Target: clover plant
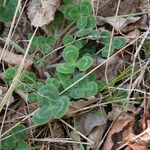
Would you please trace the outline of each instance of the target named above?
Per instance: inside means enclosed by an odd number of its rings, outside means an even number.
[[[2,145],[2,150],[30,150],[30,148],[27,142],[26,142],[28,134],[27,131],[26,127],[22,124],[17,125],[15,128],[14,127],[11,131],[11,134],[7,135],[8,137],[1,141]]]
[[[100,56],[104,58],[107,58],[108,57],[109,47],[110,40],[111,36],[111,33],[107,31],[103,31],[101,34],[101,41],[103,45],[104,43],[104,47],[99,51],[101,51],[99,55]],[[125,38],[121,37],[117,37],[113,38],[112,44],[110,52],[110,56],[111,55],[114,53],[115,49],[119,49],[123,48],[126,44],[127,43]]]
[[[32,119],[32,120],[34,123],[39,125],[44,124],[50,121],[50,119],[56,118],[57,119],[61,118],[65,114],[68,109],[69,105],[69,98],[66,96],[59,96],[59,92],[57,88],[52,84],[45,84],[47,85],[43,85],[38,91],[38,96],[39,108],[34,115]]]
[[[34,57],[34,64],[39,67],[43,67],[46,66],[48,59],[49,58],[46,58],[38,64],[37,65],[37,61],[41,59],[44,56],[53,50],[52,47],[52,46],[55,42],[56,40],[55,36],[51,35],[47,36],[49,37],[39,36],[35,36],[30,47],[30,52],[28,53],[32,54],[36,49],[37,51],[37,52]],[[28,37],[29,40],[31,38],[31,34],[29,34]]]
[[[18,0],[8,0],[5,2],[4,0],[0,0],[0,21],[4,22],[5,23],[10,22],[12,19],[14,15],[15,10],[18,2]]]
[[[66,74],[70,74],[74,72],[75,70],[75,68],[77,68],[81,71],[85,71],[91,67],[93,63],[93,61],[92,57],[88,56],[84,55],[86,56],[82,56],[79,60],[79,52],[78,48],[73,45],[69,45],[68,47],[67,45],[63,51],[63,57],[66,62],[67,63],[62,64],[57,66],[56,70],[61,73]]]
[[[61,41],[61,45],[64,45],[64,48],[62,52],[63,63],[57,66],[53,76],[46,79],[42,79],[39,83],[36,78],[35,73],[27,71],[23,71],[19,82],[16,88],[20,89],[28,95],[28,103],[38,103],[39,108],[37,110],[33,115],[32,120],[34,124],[41,125],[47,123],[52,119],[58,119],[64,116],[68,110],[70,101],[77,100],[81,98],[85,98],[96,95],[98,91],[98,88],[102,87],[101,81],[97,81],[95,74],[91,74],[79,82],[77,81],[85,76],[87,71],[91,68],[94,62],[92,56],[96,50],[92,47],[86,48],[84,40],[78,40],[78,37],[88,36],[86,37],[92,40],[99,40],[100,32],[94,29],[96,26],[96,20],[92,13],[92,8],[91,4],[89,0],[83,0],[80,5],[75,4],[73,0],[63,0],[64,4],[61,6],[60,10],[55,14],[59,16],[54,19],[50,25],[54,30],[54,35],[44,36],[35,36],[31,45],[29,54],[35,53],[34,62],[35,66],[37,61],[47,54],[52,51],[52,47],[56,42],[56,46]],[[64,19],[66,19],[68,23],[73,22],[76,26],[77,32],[74,33],[68,32],[64,34],[62,40],[58,38],[60,34],[58,29],[60,28]],[[4,74],[5,81],[10,85],[17,71],[17,67],[13,67],[7,69]],[[76,82],[78,82],[73,87],[62,93],[61,92]],[[114,47],[119,47],[116,43]],[[28,40],[31,36],[29,35]]]
[[[18,82],[16,89],[17,88],[25,92],[30,92],[32,91],[32,87],[38,86],[37,85],[38,83],[36,81],[36,77],[34,73],[33,72],[25,71],[24,71],[21,76],[20,80],[19,84]],[[10,85],[12,82],[12,81],[16,74],[17,70],[18,67],[16,65],[15,67],[11,67],[7,69],[4,73],[4,78],[6,82]]]
[[[76,32],[76,35],[77,37],[88,36],[89,38],[94,40],[99,38],[100,34],[100,32],[94,29],[96,26],[96,18],[93,16],[92,11],[92,6],[89,0],[84,0],[78,5],[76,4],[72,1],[64,1],[64,5],[61,6],[61,10],[67,20],[76,22],[76,27],[77,27],[79,31]]]

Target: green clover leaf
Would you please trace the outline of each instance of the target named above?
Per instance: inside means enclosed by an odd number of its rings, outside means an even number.
[[[88,17],[87,15],[87,28],[92,29],[96,26],[96,20],[94,16],[93,15],[89,15]]]
[[[45,82],[45,84],[48,84],[53,85],[58,89],[60,86],[60,81],[58,79],[54,78],[48,78]]]
[[[63,39],[63,44],[65,45],[70,43],[74,41],[74,39],[72,35],[65,35]]]
[[[86,90],[86,95],[87,97],[96,95],[98,90],[98,84],[94,81],[90,81],[92,82],[87,83]]]
[[[109,45],[104,46],[101,50],[101,54],[103,58],[107,58],[108,56],[109,49]],[[109,53],[110,57],[112,55],[114,51],[114,47],[111,47],[110,54]]]
[[[103,31],[100,35],[101,36],[101,40],[103,44],[109,44],[111,36],[111,33],[107,31]]]
[[[77,27],[78,29],[82,29],[86,28],[87,24],[88,21],[87,16],[81,16],[77,21]]]
[[[51,107],[46,106],[42,106],[44,107],[39,108],[34,114],[32,118],[32,121],[34,124],[41,125],[48,123],[51,118],[52,120],[53,114]]]
[[[74,5],[67,5],[65,8],[64,12],[63,12],[65,17],[69,20],[71,20],[71,21],[75,20],[79,17],[80,13],[78,7]]]
[[[92,30],[90,29],[80,29],[80,30],[76,32],[76,36],[79,37],[81,37],[89,35],[91,32],[92,34]]]
[[[88,0],[84,0],[80,5],[79,7],[80,11],[83,15],[87,15],[92,13],[92,8],[91,4]]]
[[[93,63],[93,61],[92,57],[88,56],[84,56],[78,60],[76,64],[76,67],[81,71],[85,71],[91,67]]]
[[[77,60],[79,56],[79,52],[78,48],[72,45],[70,45],[66,47],[65,48],[63,51],[63,57],[66,62],[73,64],[75,64],[75,63]]]
[[[30,93],[28,96],[28,102],[30,103],[34,103],[38,102],[37,98],[37,94],[33,92],[34,93]]]
[[[126,39],[122,37],[117,37],[119,38],[115,38],[112,43],[113,47],[117,49],[123,48],[126,44]]]
[[[47,106],[51,107],[52,103],[52,101],[56,101],[59,97],[59,93],[57,88],[53,85],[46,84],[48,85],[43,85],[40,89],[39,87],[38,94],[38,100],[41,106]]]
[[[67,111],[68,111],[69,107],[69,98],[66,96],[61,96],[58,100],[57,104],[56,105],[53,109],[53,113],[55,118],[58,119],[59,119],[64,116]]]
[[[30,150],[30,148],[28,144],[29,143],[27,143],[24,141],[19,141],[19,142],[16,147],[15,150]]]
[[[72,74],[73,73],[75,68],[72,64],[66,63],[67,64],[62,64],[57,66],[56,69],[57,71],[63,74]]]
[[[14,136],[10,136],[10,137],[2,141],[2,149],[7,150],[13,150],[16,146],[17,142],[17,138],[16,140]]]

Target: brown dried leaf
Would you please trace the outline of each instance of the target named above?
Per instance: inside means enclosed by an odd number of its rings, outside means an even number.
[[[150,150],[148,148],[142,145],[136,144],[130,144],[129,146],[130,150]]]
[[[103,150],[111,150],[113,148],[117,148],[120,143],[121,140],[122,142],[122,139],[121,139],[124,132],[128,129],[130,131],[131,128],[129,127],[132,126],[134,121],[134,117],[125,113],[122,113],[122,114],[116,121],[113,125],[104,143]],[[123,138],[125,138],[124,136]],[[128,131],[127,132],[128,134]]]
[[[47,24],[51,22],[54,18],[55,13],[60,4],[60,0],[33,0],[30,4],[28,8],[28,10],[27,14],[29,19],[30,19],[32,25],[36,27],[40,27]]]
[[[69,109],[66,115],[68,117],[70,117],[77,113],[79,109],[84,109],[84,107],[91,105],[94,103],[98,102],[99,101],[101,100],[94,98],[92,98],[90,99],[86,101],[87,100],[82,100],[82,99],[75,102],[71,102]]]
[[[95,109],[90,112],[82,114],[83,115],[77,116],[76,120],[77,128],[78,132],[79,131],[85,135],[87,136],[96,126],[101,126],[105,124],[106,124],[107,120],[107,116],[105,115],[105,111],[101,108],[97,109]],[[96,114],[99,113],[101,114]]]
[[[125,18],[121,17],[116,18],[116,19],[115,21],[115,17],[109,17],[111,18],[106,18],[105,21],[109,24],[114,27],[116,31],[120,31],[121,30],[126,26],[129,24],[137,22],[139,20],[140,20],[141,17],[129,17]]]
[[[101,140],[106,128],[107,124],[103,124],[105,125],[95,127],[90,133],[88,137],[92,142],[93,140],[94,144],[91,146],[87,146],[86,150],[92,150],[90,149],[95,150],[96,150],[99,144],[99,143]]]
[[[15,65],[20,65],[20,64],[22,61],[24,56],[22,55],[16,54],[12,52],[8,51],[6,51],[3,56],[2,60],[8,63],[8,64]],[[32,60],[31,59],[27,59],[27,57],[24,64],[24,68],[27,68],[32,64]],[[2,51],[1,47],[0,50],[0,56],[2,52]]]

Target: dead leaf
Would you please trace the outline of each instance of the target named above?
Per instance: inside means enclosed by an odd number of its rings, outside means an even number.
[[[107,120],[107,116],[105,115],[105,111],[101,108],[97,108],[99,109],[95,109],[90,112],[82,114],[76,118],[77,130],[84,134],[85,136],[89,135],[89,134],[92,130],[94,128],[97,126],[101,126],[105,124],[106,124]],[[99,113],[101,114],[96,114]]]
[[[149,14],[150,12],[150,5],[149,0],[142,0],[140,3],[140,10],[144,13],[145,13]]]
[[[130,144],[129,146],[130,150],[148,150],[148,148],[144,146],[137,144]]]
[[[106,18],[105,21],[106,22],[115,28],[116,31],[121,31],[123,28],[129,24],[134,23],[141,19],[141,17],[133,17],[132,16],[125,18],[121,17],[117,17],[115,21],[115,17]]]
[[[130,42],[134,40],[138,37],[140,36],[140,30],[136,29],[133,31],[132,31],[126,35],[128,36],[124,37],[126,38],[127,42]]]
[[[105,124],[95,127],[89,134],[88,138],[95,143],[91,146],[87,146],[86,149],[87,150],[92,150],[90,149],[96,150],[99,144],[99,143],[101,140],[106,128],[107,124],[105,122]]]
[[[8,64],[15,65],[20,65],[22,61],[24,56],[22,55],[16,54],[12,52],[8,51],[6,51],[3,56],[2,60],[8,63]],[[32,60],[27,58],[26,59],[24,64],[24,68],[28,68],[32,63]],[[1,47],[0,50],[0,56],[2,52],[2,51]]]
[[[47,24],[51,22],[54,18],[55,13],[60,4],[60,0],[33,0],[30,4],[28,8],[28,11],[27,13],[29,20],[30,18],[31,24],[32,25],[36,27],[40,27]]]
[[[77,101],[71,102],[68,112],[66,114],[67,117],[70,117],[74,115],[78,112],[79,109],[84,109],[84,107],[88,106],[100,101],[101,97],[100,99],[98,98],[93,98],[86,100],[82,100],[82,99]]]
[[[116,121],[113,125],[105,141],[103,146],[103,150],[108,150],[115,149],[122,143],[120,143],[122,140],[122,136],[125,131],[130,128],[130,125],[131,127],[134,121],[134,117],[131,115],[126,114],[128,113],[122,113],[121,115]]]

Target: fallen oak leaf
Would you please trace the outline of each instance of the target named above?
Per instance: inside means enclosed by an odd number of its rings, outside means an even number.
[[[8,51],[6,51],[3,56],[2,59],[4,61],[8,63],[8,64],[15,65],[20,65],[22,61],[24,56],[22,55],[16,54],[12,52]],[[28,68],[32,63],[32,60],[28,58],[27,57],[24,64],[24,68]],[[2,52],[3,51],[1,47],[0,49],[0,56]]]

